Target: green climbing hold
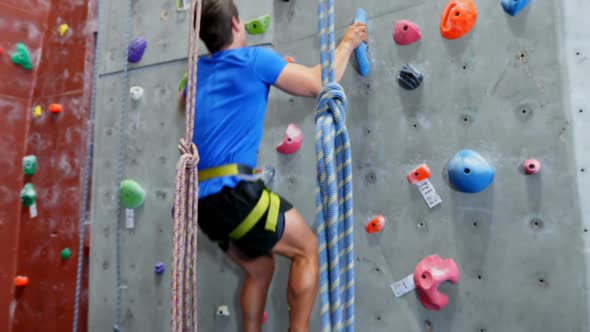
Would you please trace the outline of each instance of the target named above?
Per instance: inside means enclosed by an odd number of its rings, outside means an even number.
[[[137,208],[142,205],[145,199],[145,191],[137,182],[133,180],[128,179],[121,182],[120,186],[121,194],[121,203],[123,207],[129,209],[133,209]]]
[[[37,169],[37,160],[36,156],[32,155],[28,155],[30,156],[25,156],[23,159],[23,169],[25,174],[28,175],[34,175]]]
[[[28,70],[32,70],[33,67],[29,51],[24,43],[17,43],[16,46],[16,52],[12,53],[11,55],[11,59],[13,63],[19,65]]]
[[[178,90],[179,92],[183,91],[187,83],[188,79],[188,73],[185,73],[182,80],[181,81],[179,85]]]
[[[245,27],[247,32],[252,35],[261,34],[265,33],[270,24],[270,15],[266,15],[252,20],[248,22],[246,22]]]
[[[32,184],[27,182],[21,192],[21,200],[23,204],[25,207],[29,207],[35,204],[36,198],[36,193],[34,188]]]
[[[71,256],[71,250],[68,248],[66,248],[62,250],[60,255],[62,260],[68,260]]]

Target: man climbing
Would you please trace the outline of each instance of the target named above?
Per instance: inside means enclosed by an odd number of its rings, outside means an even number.
[[[203,0],[200,36],[211,54],[199,59],[198,68],[194,142],[198,148],[200,157],[199,172],[199,226],[210,239],[216,242],[246,273],[240,300],[243,313],[243,328],[245,332],[259,332],[269,286],[274,272],[274,253],[289,258],[291,262],[287,298],[290,308],[290,332],[307,331],[318,287],[318,251],[316,237],[297,210],[285,199],[273,193],[260,181],[248,181],[243,178],[252,174],[257,162],[257,153],[261,139],[270,86],[274,85],[285,92],[296,96],[316,97],[322,90],[320,65],[310,68],[296,64],[290,64],[272,50],[261,47],[247,47],[246,31],[233,0]],[[367,40],[366,26],[361,23],[350,26],[336,51],[336,64],[337,82],[342,78],[353,51],[360,43]],[[184,97],[181,93],[179,103],[184,106]]]

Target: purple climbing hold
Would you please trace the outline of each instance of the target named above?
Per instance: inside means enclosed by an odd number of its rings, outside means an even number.
[[[154,269],[156,274],[163,274],[165,271],[165,267],[164,263],[160,262],[159,262],[155,264]]]
[[[144,54],[147,47],[147,41],[145,38],[141,37],[135,37],[130,43],[128,47],[128,61],[134,63],[135,63],[139,62],[142,58]]]

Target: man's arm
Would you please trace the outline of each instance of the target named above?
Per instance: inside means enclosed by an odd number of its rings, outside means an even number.
[[[283,70],[279,76],[275,84],[278,88],[292,95],[307,97],[315,97],[322,91],[321,64],[314,67],[308,67],[296,64],[288,64]],[[351,56],[355,48],[362,42],[367,40],[366,26],[360,22],[356,24],[351,25],[335,52],[336,82],[340,82],[348,65]]]

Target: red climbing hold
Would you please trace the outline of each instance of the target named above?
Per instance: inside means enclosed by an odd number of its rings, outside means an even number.
[[[419,26],[412,22],[407,20],[401,20],[394,23],[393,34],[393,38],[396,43],[403,46],[412,44],[421,39],[421,32]]]
[[[541,169],[541,164],[538,160],[534,159],[529,159],[524,162],[523,166],[525,173],[530,175],[533,174],[537,174]]]
[[[268,318],[268,313],[265,311],[264,311],[262,319],[262,324],[265,324],[267,322]]]
[[[61,104],[50,104],[49,108],[50,112],[56,114],[61,113],[63,108]]]
[[[407,179],[410,184],[416,184],[424,180],[429,179],[431,175],[431,171],[428,165],[426,164],[422,164],[412,171],[407,175]]]
[[[385,222],[385,218],[381,213],[374,218],[370,221],[369,221],[365,227],[366,231],[370,234],[380,232],[384,228]]]
[[[443,37],[449,39],[457,39],[462,37],[472,30],[475,25],[477,18],[477,9],[473,0],[451,0],[444,10],[442,16],[440,26],[440,30]]]
[[[416,267],[414,273],[414,280],[416,285],[416,289],[420,300],[426,309],[439,311],[444,308],[448,303],[448,297],[443,293],[438,290],[439,285],[447,281],[454,283],[459,282],[460,273],[458,267],[453,259],[443,259],[437,255],[433,255],[424,258]]]
[[[28,285],[29,283],[29,278],[26,276],[17,276],[15,279],[15,286],[20,287],[24,287]]]
[[[283,141],[276,148],[278,152],[285,154],[292,154],[298,151],[302,144],[303,139],[303,135],[301,131],[297,126],[293,124],[289,124],[285,133]]]

